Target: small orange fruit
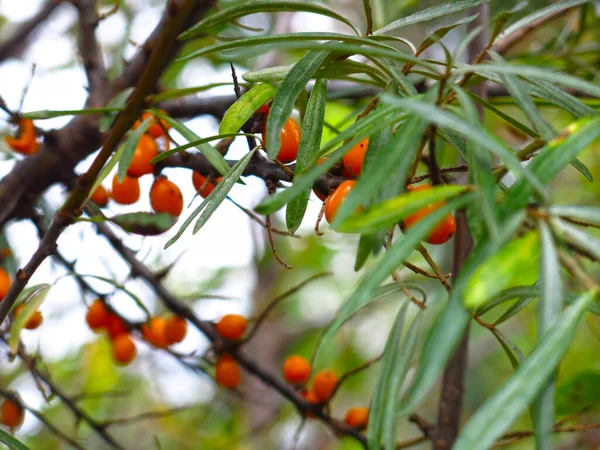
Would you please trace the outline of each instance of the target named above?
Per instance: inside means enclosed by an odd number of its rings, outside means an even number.
[[[345,198],[347,197],[353,188],[357,181],[351,180],[347,180],[340,184],[333,193],[328,196],[325,202],[325,215],[326,219],[330,224],[334,219],[336,214]]]
[[[100,207],[105,207],[108,203],[110,196],[107,190],[100,184],[94,191],[90,198],[91,201]]]
[[[99,298],[90,305],[86,314],[86,321],[88,325],[92,330],[96,331],[106,326],[110,314],[105,305]]]
[[[310,362],[300,355],[291,355],[283,362],[282,370],[284,378],[287,382],[298,385],[302,385],[306,383],[310,376],[312,368]]]
[[[182,317],[176,316],[172,316],[166,319],[164,332],[166,341],[168,345],[180,342],[185,338],[187,331],[187,324],[186,320]]]
[[[40,311],[35,311],[28,320],[24,328],[32,330],[38,328],[41,324],[43,320],[43,317]],[[21,313],[25,307],[25,303],[22,303],[16,307],[14,311],[14,317],[17,318]]]
[[[107,332],[109,337],[113,340],[119,336],[124,335],[122,334],[127,334],[127,329],[122,319],[117,315],[112,313],[108,313],[105,324],[105,328]]]
[[[208,197],[215,187],[215,184],[211,182],[207,182],[207,178],[201,174],[193,170],[192,177],[192,181],[195,189],[201,197],[205,198]],[[216,180],[217,184],[223,178],[219,176]]]
[[[311,404],[320,404],[319,400],[315,394],[312,390],[306,390],[306,389],[301,392],[301,396],[308,402]],[[311,412],[306,412],[306,417],[310,418],[314,418],[316,416]]]
[[[130,177],[126,175],[122,183],[118,183],[118,175],[115,173],[112,184],[112,191],[111,195],[114,201],[120,204],[127,205],[132,204],[138,201],[140,197],[140,187],[138,179]]]
[[[444,218],[440,220],[429,234],[425,241],[430,244],[439,245],[443,244],[449,240],[456,232],[456,224],[453,215],[448,213]],[[443,202],[438,202],[429,205],[404,219],[404,224],[405,228],[409,228],[426,217],[445,203]],[[407,186],[407,190],[415,192],[418,191],[431,189],[433,187],[429,185],[422,185],[415,187]]]
[[[19,122],[19,132],[18,137],[6,136],[5,140],[8,146],[15,151],[27,155],[37,153],[40,146],[35,133],[35,128],[32,120],[23,118]]]
[[[215,372],[215,378],[217,383],[222,386],[228,388],[235,388],[240,384],[241,378],[241,371],[236,361],[229,355],[222,355],[216,363]]]
[[[228,314],[223,316],[216,325],[217,332],[223,337],[229,340],[238,340],[242,338],[246,331],[248,323],[247,319],[243,316],[236,314]]]
[[[342,160],[344,168],[347,174],[352,178],[360,175],[368,147],[369,141],[368,137],[362,140],[358,143],[350,150],[344,155]]]
[[[281,144],[279,152],[276,158],[280,163],[286,164],[296,160],[300,141],[300,129],[297,124],[292,118],[288,118],[281,131],[280,136]],[[263,141],[266,142],[266,133],[262,133]]]
[[[128,334],[122,334],[112,339],[112,348],[114,360],[119,364],[126,365],[128,364],[135,358],[137,351],[134,343]]]
[[[147,131],[153,138],[158,138],[165,135],[165,130],[169,130],[170,126],[168,124],[165,120],[154,117]],[[149,112],[144,112],[141,119],[135,122],[133,129],[137,128],[142,123],[140,122],[153,115]],[[161,110],[162,113],[166,114],[165,110]]]
[[[8,274],[4,269],[0,268],[0,301],[2,301],[5,297],[9,290],[11,286],[12,282],[9,275]]]
[[[0,420],[2,424],[10,428],[17,428],[23,423],[25,412],[23,407],[12,399],[5,399],[2,403],[0,410]]]
[[[154,171],[154,165],[149,164],[151,160],[158,155],[158,147],[156,141],[151,137],[145,134],[141,136],[128,169],[127,170],[127,175],[131,177],[137,178]]]
[[[330,370],[326,369],[317,373],[314,379],[313,384],[313,390],[318,399],[322,402],[327,402],[331,397],[334,391],[338,381],[337,376]]]
[[[165,334],[165,328],[166,322],[163,317],[158,316],[152,318],[147,322],[141,326],[141,332],[145,340],[155,346],[161,348],[167,348],[167,342]]]
[[[153,210],[159,213],[167,213],[175,216],[179,216],[183,209],[183,196],[178,186],[163,176],[160,176],[155,179],[150,191],[150,200]]]
[[[368,425],[369,411],[369,407],[353,407],[348,410],[345,417],[344,422],[348,425],[352,427],[357,429],[362,430],[366,429]]]

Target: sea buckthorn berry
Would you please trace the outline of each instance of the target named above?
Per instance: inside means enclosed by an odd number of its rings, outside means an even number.
[[[349,151],[344,155],[342,160],[345,171],[345,174],[349,175],[348,179],[360,175],[368,147],[369,141],[368,137],[362,140],[358,143]]]
[[[10,277],[6,271],[4,269],[0,268],[0,301],[2,301],[8,292],[11,286],[12,282]]]
[[[150,190],[150,200],[153,210],[159,213],[167,213],[175,216],[179,216],[183,209],[183,196],[178,186],[174,183],[168,180],[166,177],[161,176],[156,178]]]
[[[169,130],[170,127],[166,121],[162,119],[157,119],[157,117],[154,117],[147,131],[148,134],[155,138],[158,138],[165,135],[165,130]],[[144,112],[141,119],[135,122],[133,129],[138,128],[142,121],[149,117],[154,116],[149,112]],[[165,110],[161,110],[162,114],[166,114]]]
[[[447,214],[444,218],[440,220],[429,234],[425,241],[430,244],[439,245],[443,244],[449,240],[455,234],[456,228],[456,224],[452,214]],[[404,219],[404,225],[407,229],[416,224],[444,204],[444,202],[437,202],[427,206]],[[407,190],[413,192],[430,189],[433,187],[429,185],[422,185],[415,187],[407,186]]]
[[[111,340],[113,340],[119,336],[124,335],[122,334],[127,334],[127,329],[122,319],[117,315],[112,313],[108,313],[108,316],[105,324],[105,328]]]
[[[0,410],[0,419],[2,424],[10,428],[15,428],[19,427],[22,423],[24,419],[25,412],[23,407],[12,399],[5,399],[2,403]]]
[[[125,176],[122,183],[118,183],[118,175],[115,173],[112,184],[112,190],[111,195],[114,201],[120,204],[127,205],[132,204],[138,201],[140,197],[140,187],[138,179],[127,176]]]
[[[167,342],[165,334],[165,326],[166,322],[164,318],[158,316],[152,318],[147,322],[141,326],[141,332],[145,340],[155,346],[161,348],[167,348]]]
[[[151,160],[159,154],[157,142],[151,137],[147,135],[142,135],[139,141],[130,164],[127,170],[127,175],[131,177],[138,178],[146,174],[154,173],[154,165],[150,164]]]
[[[92,330],[96,331],[106,326],[110,314],[105,305],[101,300],[97,299],[90,305],[86,314],[86,321],[88,325]]]
[[[330,194],[325,203],[325,215],[326,219],[330,224],[334,219],[336,214],[345,198],[346,198],[357,182],[353,180],[347,180],[340,184],[332,194]]]
[[[306,383],[310,377],[312,369],[310,362],[303,357],[298,355],[292,355],[284,361],[282,368],[284,379],[291,384],[302,385]]]
[[[114,360],[119,364],[126,365],[130,363],[135,358],[137,351],[134,343],[128,334],[121,334],[112,340],[112,348]]]
[[[352,427],[357,429],[362,430],[366,429],[368,425],[369,411],[369,407],[353,407],[348,410],[345,417],[344,422],[348,425]]]
[[[195,189],[200,196],[204,198],[208,197],[215,187],[216,185],[212,182],[207,182],[207,178],[195,171],[194,171],[192,175],[192,181]],[[217,183],[221,181],[222,177],[218,177],[216,180]]]
[[[236,361],[229,355],[223,355],[218,360],[215,367],[215,378],[217,383],[222,386],[228,388],[235,388],[240,384],[241,378],[241,371]]]
[[[231,340],[237,340],[241,339],[244,335],[246,331],[248,323],[247,319],[243,316],[236,314],[227,314],[220,319],[216,325],[217,332],[226,339]]]
[[[28,320],[26,324],[25,323],[25,328],[30,330],[37,329],[41,324],[43,320],[43,317],[40,311],[35,311]],[[16,319],[22,312],[25,306],[25,303],[22,303],[15,308],[14,313]]]
[[[330,370],[325,369],[317,373],[314,379],[313,384],[313,390],[318,399],[322,402],[327,402],[331,397],[334,391],[337,384],[338,380],[337,376]]]
[[[100,184],[94,191],[90,198],[91,201],[100,207],[105,207],[108,203],[110,196],[107,190]]]
[[[35,133],[35,128],[32,120],[23,118],[19,122],[19,128],[18,137],[6,136],[5,140],[8,146],[15,151],[27,155],[37,153],[40,146]]]
[[[166,320],[165,327],[165,338],[168,345],[180,342],[184,339],[187,332],[187,324],[186,320],[182,317],[176,316],[171,316]]]
[[[286,164],[296,160],[297,156],[300,139],[300,129],[297,124],[292,118],[288,118],[281,131],[280,136],[281,144],[279,152],[276,158],[280,163]],[[262,133],[263,141],[266,142],[266,132]]]
[[[312,404],[320,404],[319,400],[315,394],[312,390],[304,390],[301,392],[301,396],[308,402]],[[306,412],[306,417],[310,418],[314,418],[316,416],[311,412]]]

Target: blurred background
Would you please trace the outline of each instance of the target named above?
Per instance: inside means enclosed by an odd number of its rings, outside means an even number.
[[[246,376],[238,393],[217,389],[210,376],[186,367],[173,357],[137,341],[139,357],[125,369],[113,364],[107,337],[91,333],[84,320],[87,298],[64,268],[48,258],[30,283],[56,282],[41,309],[45,323],[36,331],[23,331],[22,338],[28,352],[39,356],[54,381],[98,421],[134,418],[145,412],[178,409],[169,415],[113,423],[108,430],[128,449],[288,449],[301,419],[294,408],[250,376]],[[162,248],[179,224],[163,236],[142,238],[116,231],[154,271],[171,266],[164,284],[193,307],[201,319],[213,320],[231,311],[255,317],[272,298],[315,273],[332,272],[283,301],[245,350],[263,366],[278,374],[282,359],[291,352],[310,357],[323,329],[363,273],[353,271],[357,237],[334,233],[323,223],[324,236],[317,236],[313,229],[322,203],[313,195],[297,238],[276,238],[277,253],[294,268],[286,271],[274,258],[266,240],[266,230],[231,202],[226,200],[201,231],[193,237],[190,232],[166,251]],[[60,4],[22,49],[0,63],[0,94],[12,110],[30,111],[82,108],[86,97],[86,80],[77,51],[77,12],[71,4]],[[570,34],[579,26],[579,15],[574,12],[549,24],[510,52],[513,57],[566,70],[597,82],[600,75],[597,28],[591,25],[579,40],[578,51],[565,52]],[[339,375],[379,355],[403,297],[396,293],[374,303],[344,326],[322,360]],[[139,297],[155,315],[165,311],[145,282],[131,279],[129,268],[90,224],[81,223],[69,228],[58,241],[61,254],[74,263],[78,273],[111,278]],[[600,399],[600,324],[596,317],[587,318],[559,373],[558,414],[568,414]],[[96,33],[112,76],[116,75],[158,23],[165,2],[150,0],[121,0],[119,10],[101,22]],[[231,82],[230,59],[239,73],[295,62],[303,52],[263,52],[252,50],[228,55],[226,60],[212,56],[172,65],[161,81],[165,89]],[[467,381],[466,418],[514,371],[493,335],[474,325]],[[41,410],[50,421],[69,434],[78,428],[87,449],[103,449],[106,445],[84,424],[79,424],[58,399],[45,400],[25,364],[9,361],[4,350],[0,354],[0,387],[17,391],[28,406]],[[240,21],[246,26],[263,28],[269,34],[315,31],[348,33],[349,29],[335,20],[306,13],[255,14]],[[347,380],[332,404],[333,414],[342,418],[349,406],[368,405],[380,367],[375,365]],[[29,221],[11,222],[2,234],[15,256],[4,263],[12,272],[28,260],[38,244],[36,228]],[[570,167],[562,174],[553,191],[558,201],[598,204],[600,188]],[[0,42],[43,7],[43,0],[0,0]],[[308,421],[296,446],[300,449],[357,449],[361,446],[350,439],[340,440],[320,424]],[[499,327],[524,353],[530,352],[535,339],[535,301],[525,311]],[[440,2],[371,0],[377,29],[392,20]],[[29,413],[17,436],[34,449],[50,450],[68,448]],[[144,315],[127,294],[93,278],[86,280],[98,291],[112,294],[109,303],[130,320],[143,320]],[[430,324],[447,299],[437,283],[402,268],[401,279],[418,282],[427,293]],[[364,103],[339,100],[327,103],[326,120],[340,129],[352,123]],[[268,194],[262,180],[247,177],[245,186],[235,185],[230,198],[250,210]],[[517,149],[527,144],[526,136],[489,114],[486,120],[495,133]],[[438,27],[456,22],[458,16],[402,29],[401,35],[417,45]],[[331,0],[323,3],[364,27],[362,0]],[[574,436],[562,435],[556,439],[567,448],[600,448],[600,433],[591,431]],[[164,172],[181,187],[186,203],[198,204],[188,169],[168,169]],[[201,356],[208,348],[208,342],[192,328],[184,341],[173,348],[180,353]],[[142,177],[142,200],[128,207],[112,204],[106,214],[151,210],[147,194],[153,177]],[[184,122],[201,137],[218,134],[218,120],[207,115]],[[48,215],[64,202],[65,189],[56,185],[44,195],[44,208]],[[427,248],[444,271],[449,272],[453,245]],[[545,108],[542,112],[558,129],[569,124],[573,118],[557,109]],[[600,176],[600,154],[592,148],[580,157],[596,178]],[[17,159],[1,140],[0,177],[9,172]],[[437,392],[435,388],[418,412],[433,421],[436,413]],[[443,43],[453,50],[465,37],[464,25],[446,35]],[[244,139],[236,140],[226,157],[236,160],[248,150]],[[70,117],[36,121],[36,126],[46,129],[63,127]],[[513,1],[491,1],[490,17],[517,4]],[[231,84],[203,91],[199,96],[232,95]],[[401,425],[402,439],[420,436],[420,431],[408,423]],[[220,36],[237,36],[256,33],[241,28],[225,27]],[[530,1],[520,14],[525,14],[553,2]],[[492,102],[509,115],[519,115],[500,97]],[[443,166],[454,165],[454,152],[441,150]],[[0,135],[12,132],[6,116],[0,115]],[[430,47],[426,57],[444,59],[440,46]],[[526,415],[516,423],[516,429],[531,429]],[[425,261],[416,253],[410,262],[425,269]],[[101,13],[116,5],[112,1],[100,1]],[[197,48],[215,41],[207,37],[191,44]],[[532,448],[532,442],[524,440],[512,448]],[[77,170],[84,171],[95,155],[91,155]],[[284,215],[275,218],[283,229]],[[236,1],[219,1],[224,8]],[[596,23],[594,13],[585,20]]]

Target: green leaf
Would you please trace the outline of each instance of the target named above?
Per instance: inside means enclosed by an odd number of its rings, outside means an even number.
[[[22,117],[33,120],[44,120],[58,117],[67,116],[82,115],[104,113],[119,112],[123,109],[120,107],[102,107],[100,108],[92,108],[77,110],[42,110],[22,113]]]
[[[496,328],[490,330],[494,336],[498,341],[509,359],[512,366],[515,370],[519,367],[524,359],[525,359],[523,354],[513,342],[505,336]]]
[[[410,25],[430,20],[441,17],[473,7],[483,3],[486,3],[490,0],[456,0],[436,6],[431,7],[395,21],[374,32],[373,34],[377,35],[398,29]]]
[[[268,117],[267,122],[266,150],[268,155],[271,159],[275,159],[279,153],[281,142],[280,133],[285,123],[291,115],[295,103],[298,96],[313,75],[329,55],[328,51],[312,51],[300,60],[288,74],[282,83],[273,100]]]
[[[512,8],[508,10],[504,10],[497,14],[493,21],[494,27],[490,35],[489,40],[491,42],[495,41],[496,37],[499,35],[506,24],[512,17],[516,13],[524,9],[527,5],[527,1],[521,1]]]
[[[468,17],[459,20],[451,25],[445,26],[437,29],[423,41],[417,50],[416,55],[420,55],[426,49],[438,42],[452,30],[457,27],[466,24],[470,23],[477,18],[480,14],[475,14]]]
[[[242,75],[242,78],[247,81],[252,83],[263,82],[279,82],[283,81],[289,72],[294,66],[293,64],[291,65],[279,66],[271,67],[263,69],[256,71],[248,72]]]
[[[116,215],[106,220],[114,223],[127,232],[147,236],[152,236],[161,234],[170,229],[177,221],[177,217],[167,213],[139,212]]]
[[[582,174],[589,182],[593,183],[594,180],[592,175],[590,171],[584,163],[577,158],[575,157],[569,161],[569,164]]]
[[[87,201],[89,200],[95,191],[102,183],[114,168],[120,160],[124,150],[124,146],[122,146],[114,153],[109,160],[103,168],[98,176],[95,181],[88,195]]]
[[[375,289],[401,264],[407,259],[417,246],[429,233],[432,228],[447,214],[454,209],[460,208],[472,198],[468,194],[450,201],[433,212],[408,230],[403,239],[395,241],[387,250],[382,258],[375,267],[365,274],[358,283],[357,288],[354,292],[341,306],[336,316],[327,329],[315,352],[315,360],[322,349],[335,334],[344,322],[369,302]]]
[[[600,403],[600,373],[593,371],[580,372],[558,387],[556,391],[556,411],[558,415],[569,415],[578,413],[585,408],[594,405],[593,410],[597,410]]]
[[[479,308],[491,300],[495,294],[511,285],[531,284],[539,278],[536,268],[532,267],[532,263],[539,258],[540,244],[538,232],[530,232],[512,241],[499,252],[489,258],[479,266],[468,283],[464,297],[465,306],[469,309]]]
[[[546,81],[536,79],[526,78],[530,83],[526,87],[528,92],[532,95],[545,100],[571,113],[577,118],[596,114],[596,110],[572,95]]]
[[[587,223],[596,225],[600,225],[600,207],[586,206],[562,205],[553,205],[548,208],[547,211],[550,215],[559,216],[565,218],[570,218]]]
[[[218,87],[227,86],[231,86],[235,85],[231,82],[221,82],[217,83],[213,83],[205,85],[185,88],[172,89],[166,90],[152,96],[152,104],[156,104],[164,101],[182,97],[197,93],[206,91]],[[246,84],[240,83],[240,86],[246,86]]]
[[[531,303],[535,298],[534,296],[530,296],[526,297],[521,297],[502,314],[499,318],[494,321],[494,324],[497,325],[503,323],[514,316]]]
[[[233,105],[231,105],[224,115],[219,128],[219,134],[224,134],[237,133],[243,125],[247,122],[258,109],[275,95],[276,89],[269,84],[265,83],[261,83],[253,87],[242,95]]]
[[[554,229],[564,241],[588,254],[592,255],[595,259],[600,259],[600,241],[596,239],[591,235],[572,225],[558,219],[553,219],[551,222]]]
[[[118,108],[122,110],[134,89],[135,88],[131,87],[123,90],[116,95],[107,103],[107,107],[112,108]],[[99,120],[99,131],[103,133],[109,130],[119,112],[115,111],[113,112],[109,112],[103,115]]]
[[[31,449],[10,434],[4,430],[0,429],[0,442],[4,444],[11,450],[29,450]]]
[[[229,170],[229,165],[222,155],[212,146],[206,143],[197,146],[197,148],[208,160],[221,175],[225,175]],[[175,120],[158,110],[153,110],[154,115],[162,119],[171,127],[181,134],[189,142],[201,140],[201,138],[186,126],[180,122]]]
[[[460,195],[466,191],[468,187],[456,185],[444,185],[442,186],[435,186],[430,189],[404,193],[396,197],[374,205],[366,211],[349,217],[339,225],[338,230],[346,233],[373,232],[393,226],[406,217],[418,211],[429,204],[436,203]]]
[[[545,8],[538,9],[533,13],[519,20],[505,29],[502,33],[498,35],[497,40],[500,40],[513,33],[531,24],[541,18],[547,16],[545,15],[553,14],[559,11],[590,2],[592,0],[564,0],[552,4]]]
[[[211,136],[197,140],[189,142],[188,143],[160,153],[150,161],[150,164],[154,164],[167,158],[174,154],[181,152],[190,148],[193,148],[205,143],[211,142],[217,140],[224,139],[232,137],[244,136],[248,136],[255,137],[255,135],[250,133],[230,133],[228,134],[222,134]]]
[[[316,163],[315,155],[319,152],[324,121],[326,101],[327,101],[327,79],[320,79],[316,81],[309,98],[305,116],[302,125],[301,134],[294,176],[294,181]],[[288,204],[286,211],[286,223],[290,233],[294,233],[300,225],[304,216],[309,199],[310,193],[310,188],[305,190]]]
[[[536,286],[518,286],[505,289],[496,294],[488,303],[475,310],[475,315],[480,316],[494,308],[508,301],[516,298],[531,297],[539,297],[539,288]]]
[[[180,35],[178,38],[183,40],[192,38],[205,33],[208,29],[221,24],[232,22],[247,15],[263,12],[292,12],[296,11],[309,12],[333,18],[349,26],[357,35],[361,35],[359,31],[352,22],[334,11],[314,3],[303,1],[254,0],[250,2],[237,3],[229,8],[225,8],[205,18]]]
[[[20,333],[24,328],[30,318],[39,308],[45,299],[47,294],[51,287],[49,284],[38,284],[22,291],[15,304],[20,304],[25,303],[25,306],[19,315],[14,321],[10,328],[9,347],[11,356],[13,356],[17,353],[20,341]]]
[[[527,359],[522,363],[515,375],[504,384],[472,417],[462,430],[453,448],[455,450],[477,450],[491,447],[494,443],[535,397],[545,385],[571,343],[578,324],[590,302],[597,296],[597,292],[593,291],[583,295],[561,315],[558,321],[546,333],[543,340]]]
[[[123,147],[123,151],[119,160],[117,174],[119,183],[122,183],[127,173],[127,171],[132,161],[139,142],[143,134],[146,132],[154,118],[151,116],[143,120],[139,127],[138,127],[130,133]]]

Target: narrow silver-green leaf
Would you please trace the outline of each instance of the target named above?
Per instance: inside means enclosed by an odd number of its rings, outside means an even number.
[[[140,235],[149,236],[159,235],[170,229],[177,221],[177,217],[167,213],[138,212],[117,215],[106,219],[117,225],[127,232]]]
[[[121,146],[111,157],[103,168],[98,176],[95,181],[90,191],[88,197],[88,201],[95,191],[102,183],[118,163],[121,157],[124,150],[124,146]]]
[[[423,41],[417,50],[416,55],[420,55],[422,52],[442,39],[447,34],[452,30],[457,27],[467,24],[471,22],[477,18],[479,14],[476,14],[459,20],[451,25],[445,26],[437,29],[429,36]]]
[[[581,250],[597,259],[600,259],[600,241],[588,233],[573,225],[569,224],[562,220],[554,219],[551,222],[554,229],[561,237],[564,240],[571,245]]]
[[[293,64],[291,65],[279,66],[271,67],[255,71],[248,72],[243,74],[242,77],[245,80],[252,83],[263,82],[279,82],[283,81],[289,72],[294,66]]]
[[[0,442],[4,444],[11,450],[30,450],[30,448],[28,447],[13,436],[7,432],[0,428]]]
[[[98,108],[91,108],[76,110],[41,110],[22,113],[23,118],[34,120],[43,120],[66,116],[72,116],[103,113],[118,112],[123,109],[120,107],[100,107]]]
[[[496,338],[500,344],[507,356],[513,368],[516,370],[520,365],[525,358],[523,354],[513,342],[505,336],[496,328],[491,330],[492,333]]]
[[[91,274],[78,274],[72,273],[72,275],[77,275],[78,277],[82,277],[93,278],[102,281],[111,285],[131,298],[136,304],[144,313],[149,321],[151,314],[139,297],[129,290],[123,285],[116,281],[110,278],[99,276]]]
[[[325,109],[327,98],[327,79],[318,79],[315,84],[308,101],[306,112],[302,125],[301,134],[294,176],[294,181],[316,163],[316,155],[320,149],[321,140],[325,114]],[[286,221],[289,232],[294,233],[300,225],[304,216],[308,204],[310,193],[310,187],[302,192],[288,203],[286,211]]]
[[[107,108],[123,108],[130,96],[134,89],[135,88],[131,87],[123,90],[113,97],[107,104]],[[99,131],[103,133],[109,130],[117,115],[119,111],[114,111],[105,113],[99,120]]]
[[[130,133],[123,147],[123,151],[118,162],[117,174],[119,183],[122,183],[133,158],[139,142],[142,136],[147,130],[154,118],[150,116],[143,120],[143,122],[134,130]]]
[[[600,208],[592,206],[555,205],[554,205],[547,209],[547,212],[552,215],[559,216],[565,218],[570,218],[594,225],[600,225]]]
[[[45,299],[47,294],[51,287],[49,284],[40,284],[22,292],[17,300],[18,304],[25,303],[25,306],[13,323],[10,328],[9,347],[11,355],[15,355],[18,350],[20,339],[20,334],[31,317],[39,308]]]
[[[225,113],[219,127],[219,134],[224,134],[237,133],[240,129],[252,116],[257,110],[261,106],[269,100],[275,95],[276,89],[268,83],[262,83],[253,87],[242,95],[233,105],[231,105]]]

